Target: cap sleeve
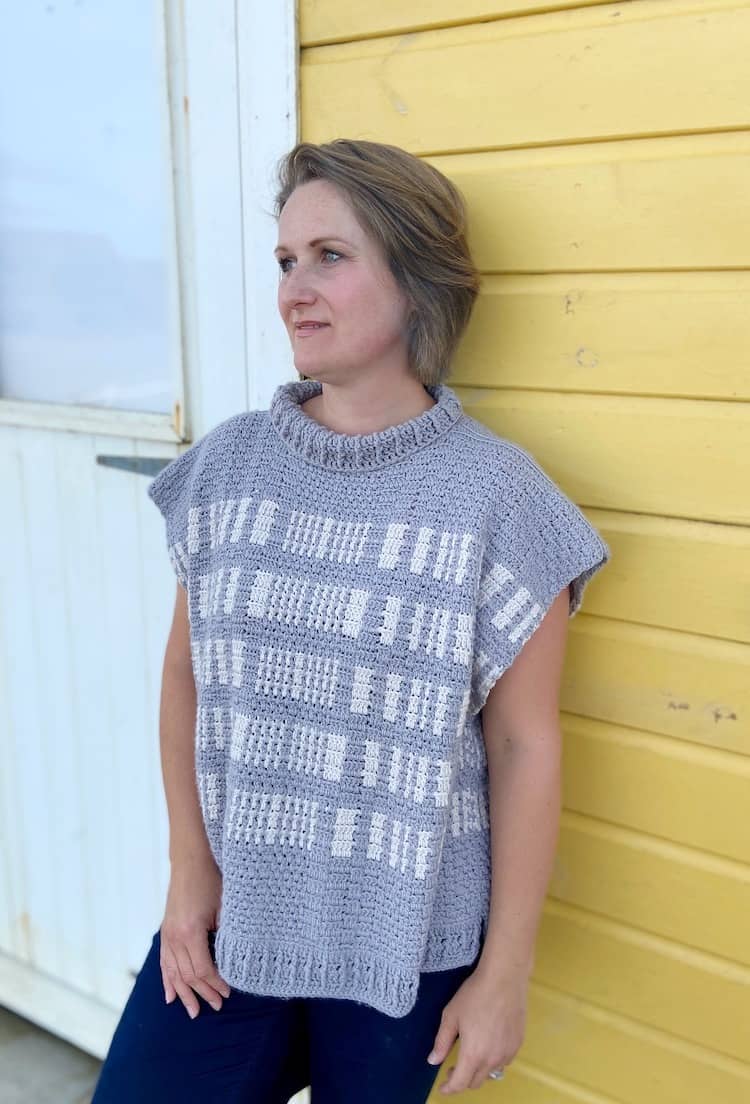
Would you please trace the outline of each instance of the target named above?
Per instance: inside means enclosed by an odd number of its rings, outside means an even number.
[[[523,448],[513,445],[510,455],[513,466],[502,480],[503,486],[486,531],[476,610],[474,655],[470,709],[473,714],[482,708],[494,683],[509,667],[542,620],[559,593],[569,585],[569,618],[580,609],[586,584],[610,560],[610,548],[576,505]]]
[[[186,588],[188,584],[188,561],[191,539],[191,510],[197,496],[197,486],[204,463],[209,438],[207,434],[166,465],[148,485],[146,489],[148,495],[158,508],[164,518],[166,527],[166,542],[169,559],[179,583]]]

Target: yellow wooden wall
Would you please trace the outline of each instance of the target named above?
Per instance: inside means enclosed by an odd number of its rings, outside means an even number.
[[[590,584],[581,614],[571,622],[563,691],[564,805],[558,859],[541,923],[525,1043],[503,1081],[460,1096],[516,1104],[748,1104],[750,1095],[750,174],[750,2],[651,0],[616,3],[527,0],[300,0],[301,138],[318,142],[345,135],[396,143],[428,159],[458,183],[469,201],[471,246],[483,273],[483,290],[450,380],[468,412],[530,449],[603,533],[614,553],[610,565]]]

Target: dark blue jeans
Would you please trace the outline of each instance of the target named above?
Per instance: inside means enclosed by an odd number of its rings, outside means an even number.
[[[424,1104],[441,1068],[426,1061],[435,1039],[443,1008],[479,962],[443,971],[422,973],[415,1007],[404,1017],[395,1018],[352,1000],[323,998],[286,998],[249,994],[233,988],[218,1013],[198,994],[199,1015],[192,1021],[178,996],[168,1006],[165,1001],[160,965],[160,934],[157,930],[124,1009],[103,1064],[91,1104],[239,1104],[284,1104],[305,1086],[311,1086],[311,1104]],[[213,958],[215,933],[209,933],[209,944]]]

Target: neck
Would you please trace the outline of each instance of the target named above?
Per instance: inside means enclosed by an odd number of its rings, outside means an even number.
[[[290,451],[308,463],[336,471],[369,471],[402,461],[436,443],[457,424],[462,415],[461,403],[448,385],[432,385],[425,388],[425,398],[412,407],[417,412],[409,416],[402,406],[388,415],[381,403],[378,419],[368,418],[368,425],[380,424],[381,428],[360,434],[353,428],[351,415],[347,421],[347,432],[338,431],[314,417],[304,407],[314,398],[318,403],[322,397],[322,384],[314,379],[304,379],[280,385],[271,399],[270,418],[274,429]]]
[[[331,383],[321,384],[322,390],[304,402],[303,407],[305,413],[323,426],[334,432],[342,434],[369,434],[376,433],[414,418],[434,406],[436,401],[419,381],[412,377],[395,385],[385,385],[380,381],[340,385]]]

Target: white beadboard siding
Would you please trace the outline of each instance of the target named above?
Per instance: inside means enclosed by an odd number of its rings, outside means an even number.
[[[295,4],[289,0],[264,13],[260,34],[254,16],[226,0],[210,6],[166,0],[156,8],[165,56],[165,153],[174,168],[174,256],[177,377],[172,418],[0,399],[0,503],[3,553],[0,562],[0,999],[5,1005],[101,1058],[162,915],[168,878],[168,829],[159,755],[158,717],[162,660],[174,602],[175,581],[166,553],[162,518],[145,495],[149,477],[97,464],[97,454],[169,459],[225,417],[244,409],[265,405],[277,383],[294,375],[286,334],[276,312],[275,224],[270,216],[274,165],[297,137]]]

